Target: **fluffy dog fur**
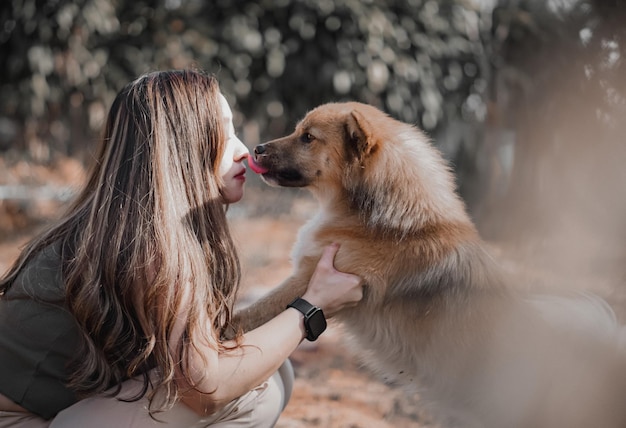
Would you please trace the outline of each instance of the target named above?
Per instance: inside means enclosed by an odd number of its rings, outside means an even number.
[[[282,312],[290,301],[303,293],[324,247],[334,241],[342,244],[334,263],[339,270],[359,274],[366,284],[363,302],[336,315],[351,337],[356,352],[371,369],[387,381],[415,388],[423,399],[432,404],[444,425],[497,428],[626,427],[623,401],[626,390],[624,354],[619,345],[620,329],[606,303],[591,295],[529,295],[514,287],[487,251],[455,190],[454,178],[441,155],[417,128],[395,120],[374,107],[354,102],[322,105],[306,115],[291,135],[255,147],[254,163],[266,170],[262,178],[270,185],[307,188],[318,198],[320,211],[301,229],[292,254],[296,269],[290,278],[259,301],[240,311],[235,318],[246,331]]]

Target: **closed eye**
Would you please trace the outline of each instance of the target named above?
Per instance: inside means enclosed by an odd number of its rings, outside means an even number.
[[[304,143],[311,143],[315,138],[312,134],[308,133],[303,133],[300,138],[300,141]]]

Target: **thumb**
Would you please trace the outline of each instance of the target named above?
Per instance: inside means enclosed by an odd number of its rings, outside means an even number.
[[[325,247],[319,262],[318,264],[326,268],[334,269],[334,259],[339,249],[340,245],[337,243],[333,243]]]

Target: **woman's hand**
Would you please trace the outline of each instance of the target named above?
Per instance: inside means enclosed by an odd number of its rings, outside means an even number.
[[[330,318],[343,308],[354,306],[362,299],[363,295],[362,279],[355,275],[338,271],[334,268],[334,259],[340,245],[335,243],[326,247],[311,278],[306,292],[302,297],[306,300],[322,309],[326,317]]]

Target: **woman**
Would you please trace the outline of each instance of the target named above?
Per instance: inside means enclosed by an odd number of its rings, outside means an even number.
[[[231,111],[214,78],[193,70],[150,73],[127,85],[116,97],[108,116],[95,165],[84,188],[61,221],[31,242],[0,283],[0,427],[62,427],[229,426],[273,426],[288,398],[290,372],[284,361],[307,334],[302,314],[292,307],[257,329],[225,339],[225,331],[237,331],[231,320],[240,277],[239,263],[226,221],[225,205],[239,201],[243,195],[247,149],[235,135]],[[330,316],[343,307],[357,303],[363,296],[359,277],[335,271],[333,264],[337,246],[327,248],[303,298]]]

